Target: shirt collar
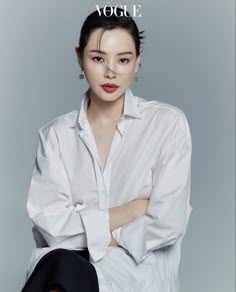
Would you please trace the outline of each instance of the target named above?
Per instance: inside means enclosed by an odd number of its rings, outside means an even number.
[[[123,114],[121,119],[117,126],[121,133],[122,135],[124,130],[123,127],[123,120],[128,117],[141,119],[141,115],[138,106],[137,97],[133,95],[133,94],[130,88],[128,88],[125,93],[124,108]],[[89,98],[87,94],[86,92],[82,99],[78,119],[78,124],[83,130],[87,121],[87,113],[86,115],[89,99]]]
[[[134,118],[138,118],[141,119],[141,115],[138,106],[137,97],[133,95],[133,94],[130,88],[129,87],[126,91],[125,96],[124,107],[124,111],[123,115],[125,116],[129,116]]]

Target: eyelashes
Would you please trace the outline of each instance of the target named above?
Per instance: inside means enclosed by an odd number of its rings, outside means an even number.
[[[103,58],[99,56],[96,56],[92,58],[93,61],[97,63],[104,63],[104,62]],[[119,63],[124,64],[130,63],[129,62],[130,60],[126,58],[121,58],[120,60],[119,58]]]
[[[96,57],[98,56],[94,57],[91,59],[97,63],[102,63],[103,61],[104,60],[100,57]]]

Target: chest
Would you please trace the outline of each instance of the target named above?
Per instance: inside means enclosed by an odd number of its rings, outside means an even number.
[[[78,202],[93,203],[98,200],[101,207],[113,206],[121,204],[133,199],[147,197],[150,195],[152,187],[152,169],[154,156],[153,155],[157,150],[157,140],[148,127],[134,127],[130,126],[122,136],[121,132],[121,128],[109,127],[105,130],[98,127],[96,128],[91,127],[91,133],[89,128],[84,131],[68,131],[60,140],[60,151],[67,174],[71,192],[72,199],[75,204]]]
[[[114,126],[101,127],[97,126],[91,126],[92,133],[94,138],[98,154],[100,162],[101,167],[104,172],[105,168],[105,167],[109,153],[113,139],[116,129],[116,127]]]

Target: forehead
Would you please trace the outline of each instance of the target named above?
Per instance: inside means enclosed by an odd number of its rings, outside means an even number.
[[[118,28],[117,28],[109,30],[97,29],[91,33],[86,47],[87,50],[96,49],[100,48],[99,49],[103,51],[116,51],[118,52],[130,50],[135,51],[135,44],[133,39],[131,35],[127,30]]]

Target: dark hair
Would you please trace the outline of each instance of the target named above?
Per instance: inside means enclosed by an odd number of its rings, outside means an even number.
[[[91,33],[99,28],[103,28],[103,32],[106,30],[111,30],[117,28],[121,28],[127,30],[131,35],[133,39],[135,44],[136,53],[137,57],[140,53],[140,46],[144,37],[143,35],[144,31],[139,32],[138,28],[136,24],[128,12],[126,14],[127,16],[124,15],[125,11],[120,8],[116,8],[117,16],[113,13],[111,16],[107,16],[104,14],[110,15],[111,11],[111,7],[105,5],[105,8],[100,8],[100,13],[96,10],[87,17],[83,24],[80,35],[79,44],[79,52],[82,58],[83,54],[85,48],[87,44]],[[99,42],[99,48],[100,46],[101,36]],[[112,8],[114,12],[114,7],[112,7]],[[105,14],[103,13],[105,9]]]

